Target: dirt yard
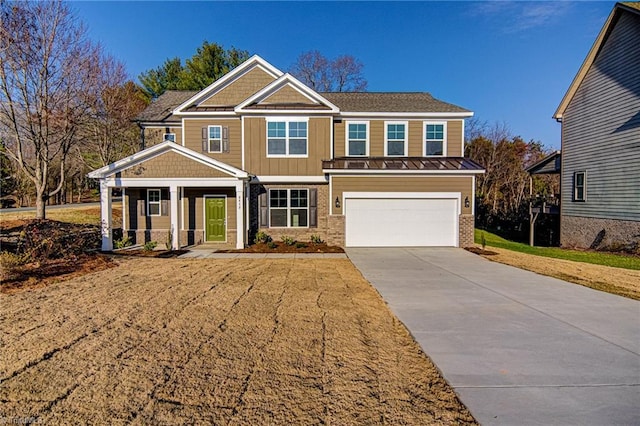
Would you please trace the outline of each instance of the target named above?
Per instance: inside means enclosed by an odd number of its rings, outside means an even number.
[[[0,295],[0,416],[4,419],[35,419],[44,424],[195,424],[417,424],[474,424],[474,420],[401,323],[390,312],[384,302],[347,259],[195,260],[134,258],[120,260],[117,267],[32,290]]]
[[[532,255],[494,247],[487,247],[487,251],[497,253],[492,255],[482,256],[488,259],[538,273],[558,278],[599,290],[638,300],[640,300],[640,271],[585,263]]]

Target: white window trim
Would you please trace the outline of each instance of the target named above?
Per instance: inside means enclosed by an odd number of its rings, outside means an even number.
[[[309,117],[271,117],[265,119],[266,123],[265,128],[265,133],[266,137],[265,142],[266,154],[267,158],[308,158],[309,154],[309,139],[310,135],[309,126]],[[289,154],[289,124],[292,122],[305,122],[307,125],[306,150],[306,154]],[[285,122],[285,154],[269,154],[269,148],[268,123],[271,122]]]
[[[309,228],[309,214],[310,210],[309,201],[309,188],[269,188],[268,205],[268,212],[269,228],[278,229],[302,229]],[[306,226],[291,226],[291,190],[305,191],[307,194],[307,207],[305,208],[307,213],[307,217]],[[272,208],[270,203],[271,199],[271,190],[287,190],[287,207],[276,207]],[[271,209],[282,210],[286,210],[287,226],[271,226]],[[297,207],[296,209],[302,209]]]
[[[384,157],[408,157],[408,121],[385,121],[384,126]],[[404,133],[405,136],[403,141],[404,145],[404,153],[401,155],[388,155],[388,141],[389,143],[388,134],[388,125],[404,125],[405,130]],[[390,141],[400,141],[397,139],[393,139]]]
[[[162,194],[161,189],[147,189],[147,205],[146,216],[161,216],[162,214]],[[151,204],[158,205],[158,214],[151,214],[150,210],[150,206]],[[158,201],[150,201],[150,193],[152,192],[157,192],[158,194]]]
[[[422,126],[422,153],[424,157],[447,157],[447,121],[424,120]],[[426,155],[426,145],[427,141],[426,134],[426,128],[427,124],[438,124],[443,125],[443,155]],[[434,139],[429,141],[435,141]]]
[[[574,171],[573,190],[573,197],[572,201],[577,202],[587,202],[587,171]],[[583,174],[583,179],[582,190],[583,194],[582,198],[577,198],[577,177],[579,174]]]
[[[345,121],[345,152],[346,156],[351,157],[368,157],[370,150],[370,121]],[[354,155],[350,154],[349,149],[349,124],[362,124],[366,125],[365,155]]]
[[[177,142],[176,138],[176,134],[173,132],[169,132],[171,133],[164,133],[163,136],[163,141],[165,141],[167,140],[167,136],[173,136],[173,141],[171,142]]]
[[[222,135],[223,130],[221,125],[209,125],[207,128],[207,152],[212,153],[222,153],[223,151],[223,139]],[[215,127],[219,128],[220,132],[220,138],[212,138],[210,136],[210,129]],[[219,139],[220,143],[220,149],[218,150],[212,151],[211,148],[211,142],[214,141],[218,140]]]

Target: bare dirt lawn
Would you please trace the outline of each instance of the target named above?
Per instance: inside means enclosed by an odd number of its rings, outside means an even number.
[[[485,251],[494,253],[482,256],[488,259],[545,275],[554,277],[599,290],[604,291],[640,301],[640,271],[566,260],[532,255],[494,247],[487,247]]]
[[[117,267],[35,289],[0,296],[0,416],[6,419],[35,417],[44,424],[191,424],[198,423],[221,424],[474,424],[474,420],[401,323],[390,312],[382,299],[347,259],[267,259],[201,260],[122,258]]]

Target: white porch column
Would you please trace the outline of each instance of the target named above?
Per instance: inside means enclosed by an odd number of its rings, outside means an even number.
[[[170,210],[171,232],[172,238],[171,245],[172,249],[177,250],[180,248],[180,233],[179,202],[179,194],[180,192],[178,186],[172,185],[170,188]]]
[[[102,241],[101,248],[104,251],[113,251],[112,225],[112,203],[111,188],[107,186],[107,183],[105,179],[100,179],[100,194],[101,216],[101,237]]]
[[[246,230],[244,224],[244,190],[245,185],[244,181],[241,181],[236,184],[236,214],[237,222],[236,226],[237,232],[237,239],[236,248],[240,249],[244,248]]]

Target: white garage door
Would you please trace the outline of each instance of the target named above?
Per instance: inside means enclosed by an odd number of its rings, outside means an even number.
[[[457,246],[458,198],[347,198],[345,193],[346,247],[381,247],[404,246],[408,247],[423,246]]]

